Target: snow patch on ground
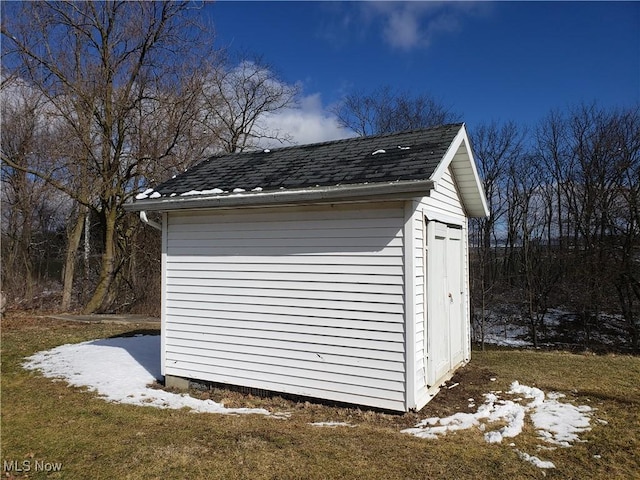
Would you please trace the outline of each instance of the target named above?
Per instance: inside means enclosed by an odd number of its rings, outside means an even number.
[[[522,432],[527,413],[542,440],[556,445],[567,446],[579,441],[579,434],[590,429],[590,421],[591,407],[585,405],[577,406],[557,401],[565,395],[554,392],[547,395],[539,388],[522,385],[515,381],[507,394],[512,396],[521,395],[522,397],[511,400],[500,398],[496,392],[485,394],[485,403],[479,406],[475,413],[460,412],[445,418],[432,417],[421,421],[414,427],[402,431],[423,438],[434,438],[451,431],[468,429],[476,426],[483,431],[492,423],[507,423],[502,428],[484,433],[485,439],[488,443],[500,443],[505,438],[513,438]],[[526,400],[530,400],[527,404],[522,404]]]
[[[526,340],[515,338],[502,338],[501,336],[493,334],[485,334],[485,343],[499,346],[516,348],[529,347],[533,347],[533,342]]]
[[[544,469],[556,468],[554,463],[549,461],[542,461],[539,457],[530,455],[524,452],[516,450],[518,455],[521,459],[530,463],[539,468]]]
[[[346,422],[341,422],[333,421],[331,422],[318,422],[310,423],[310,425],[314,426],[325,427],[329,427],[333,428],[341,426],[346,427],[350,427],[352,428],[357,426],[353,425]]]
[[[530,348],[534,346],[529,323],[520,310],[510,304],[497,305],[493,310],[485,310],[485,321],[481,321],[482,311],[478,309],[474,312],[472,324],[472,336],[474,342],[481,342],[484,329],[484,343],[513,348]],[[538,337],[539,345],[569,347],[573,346],[577,347],[584,346],[585,335],[578,325],[578,315],[574,312],[560,308],[552,308],[547,311],[544,317],[544,326],[540,325],[538,329]],[[603,348],[610,347],[617,350],[628,343],[624,322],[621,316],[602,313],[598,316],[597,323],[600,328],[594,328],[590,333],[591,345]]]
[[[578,434],[590,430],[590,419],[589,415],[592,410],[591,407],[584,405],[580,406],[576,406],[566,403],[561,403],[554,399],[548,399],[545,404],[544,408],[536,408],[531,414],[531,419],[539,434],[546,442],[566,447],[570,446],[573,443],[581,441]]]
[[[486,401],[476,409],[475,413],[459,413],[443,418],[433,417],[422,420],[414,427],[401,431],[421,438],[434,439],[448,432],[469,429],[475,427],[484,432],[493,424],[500,422],[506,424],[499,429],[488,431],[483,435],[487,443],[501,443],[503,439],[515,437],[521,433],[528,415],[541,440],[556,445],[567,447],[580,440],[578,434],[590,430],[591,407],[585,405],[577,406],[559,401],[564,395],[553,391],[547,395],[539,388],[522,385],[515,380],[507,393],[513,399],[504,399],[499,396],[499,392],[492,392],[484,395]],[[520,457],[542,468],[555,468],[551,462],[545,462],[536,457],[520,452]]]
[[[63,345],[50,350],[37,353],[27,359],[23,365],[27,369],[40,371],[47,377],[65,380],[71,385],[86,388],[97,393],[106,400],[120,403],[174,409],[190,408],[193,412],[206,413],[237,414],[254,414],[271,415],[268,410],[256,408],[226,408],[222,404],[209,400],[200,400],[185,394],[178,394],[152,388],[147,386],[162,378],[160,367],[160,336],[137,336],[110,338],[80,343]]]

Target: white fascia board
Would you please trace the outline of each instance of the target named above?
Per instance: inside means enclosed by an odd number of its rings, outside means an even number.
[[[460,149],[464,149],[467,160],[462,166],[456,168],[462,168],[472,173],[474,181],[474,186],[460,191],[461,199],[466,212],[471,217],[489,217],[489,210],[483,186],[478,174],[475,161],[466,129],[464,123],[449,147],[442,160],[430,178],[437,184],[446,170],[451,165]]]
[[[200,208],[232,208],[294,204],[360,201],[370,199],[405,199],[419,195],[427,196],[430,190],[434,188],[434,182],[430,180],[415,180],[380,183],[321,187],[261,192],[250,192],[220,195],[198,195],[166,197],[140,200],[125,204],[124,208],[128,211],[165,211]]]
[[[469,167],[473,173],[475,184],[481,205],[479,211],[473,213],[473,217],[490,217],[490,212],[483,185],[477,170],[476,163],[466,129],[465,125],[463,125],[461,131],[469,159]]]

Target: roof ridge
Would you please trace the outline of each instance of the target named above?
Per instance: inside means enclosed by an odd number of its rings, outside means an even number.
[[[248,150],[240,152],[226,152],[209,156],[206,160],[223,157],[230,155],[258,153],[267,150],[274,153],[280,151],[306,147],[315,147],[345,143],[356,141],[380,139],[388,137],[392,137],[401,135],[405,135],[454,127],[461,127],[465,124],[462,122],[456,122],[440,125],[413,129],[388,133],[363,136],[357,136],[320,142],[316,142],[292,145],[280,147],[258,148],[254,150]]]

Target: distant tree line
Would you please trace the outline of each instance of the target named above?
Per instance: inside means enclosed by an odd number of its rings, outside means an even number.
[[[584,346],[590,346],[592,334],[602,328],[602,314],[618,314],[624,324],[629,345],[637,352],[640,348],[640,111],[638,105],[616,109],[583,104],[561,111],[552,111],[530,131],[511,123],[483,125],[471,132],[476,159],[490,205],[491,217],[471,221],[472,267],[472,291],[481,332],[487,311],[500,304],[511,304],[528,323],[535,346],[545,329],[545,318],[551,308],[562,308],[574,313],[582,334]]]

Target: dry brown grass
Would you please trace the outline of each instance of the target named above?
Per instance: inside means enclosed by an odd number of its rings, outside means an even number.
[[[353,408],[341,408],[279,398],[259,398],[222,389],[192,394],[224,401],[230,406],[254,406],[292,413],[286,420],[255,415],[235,416],[194,413],[108,403],[88,392],[20,368],[23,357],[54,346],[132,332],[136,326],[71,324],[27,315],[12,315],[2,320],[2,461],[31,461],[32,471],[16,475],[31,478],[99,479],[103,478],[320,479],[357,479],[494,478],[498,479],[537,478],[638,478],[640,442],[640,358],[627,356],[593,356],[543,352],[495,351],[475,352],[472,362],[453,380],[461,385],[440,393],[422,412],[398,415]],[[557,469],[543,471],[519,459],[514,448],[504,444],[486,444],[480,431],[470,429],[435,440],[423,440],[403,434],[399,430],[429,416],[442,416],[469,409],[467,398],[481,399],[482,393],[508,388],[512,380],[566,393],[569,401],[597,408],[591,431],[582,435],[585,442],[539,455],[555,463]],[[535,455],[539,441],[530,424],[515,440],[516,448]],[[33,472],[35,461],[63,463],[61,473]],[[358,427],[325,428],[308,425],[320,421],[346,421]],[[596,417],[609,423],[595,422]]]

